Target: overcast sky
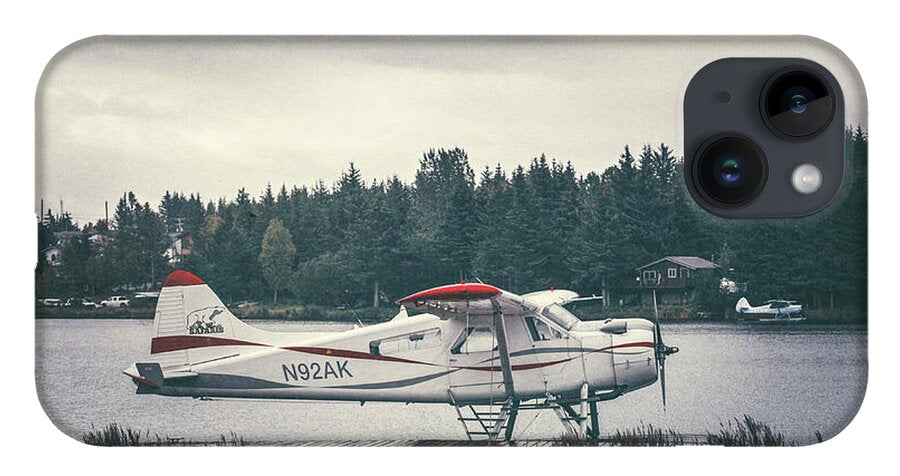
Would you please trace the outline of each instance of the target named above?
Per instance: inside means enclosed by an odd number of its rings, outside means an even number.
[[[571,161],[580,175],[615,163],[625,144],[670,143],[681,156],[681,98],[688,81],[700,67],[723,56],[754,56],[781,51],[777,41],[538,39],[243,39],[159,39],[106,37],[86,40],[63,51],[50,64],[38,89],[38,148],[35,210],[43,198],[46,206],[58,211],[60,199],[80,224],[103,217],[105,199],[112,209],[123,192],[130,190],[156,207],[164,191],[199,192],[204,201],[234,197],[240,186],[257,196],[267,184],[311,185],[321,178],[330,186],[352,160],[368,181],[397,175],[406,181],[412,178],[424,149],[459,146],[467,150],[475,171],[498,163],[508,170],[543,153],[562,162]],[[865,105],[857,73],[828,45],[810,41],[791,45],[790,53],[819,61],[833,72],[845,90],[848,124],[863,123]]]

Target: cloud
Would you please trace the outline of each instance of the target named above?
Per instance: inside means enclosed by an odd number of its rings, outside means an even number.
[[[105,200],[115,201],[127,189],[154,204],[166,190],[198,192],[205,198],[232,197],[241,186],[256,194],[268,184],[311,185],[321,178],[330,185],[352,160],[368,180],[393,176],[411,180],[422,152],[428,148],[458,146],[467,149],[476,169],[499,163],[509,169],[542,153],[574,164],[581,174],[613,165],[624,144],[669,143],[680,153],[680,94],[691,73],[728,45],[698,47],[675,55],[665,43],[608,41],[602,45],[591,39],[447,39],[367,38],[247,39],[100,37],[74,45],[50,65],[39,90],[37,199],[64,200],[79,217],[101,216]]]

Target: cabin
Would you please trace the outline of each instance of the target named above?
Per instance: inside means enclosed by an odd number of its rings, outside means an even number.
[[[191,235],[182,233],[174,233],[169,235],[170,240],[170,244],[163,254],[170,266],[175,266],[183,262],[184,258],[192,253],[193,239]]]
[[[42,250],[46,263],[52,266],[58,266],[62,264],[61,256],[62,250],[62,246],[58,244],[52,245]]]
[[[62,264],[62,254],[63,248],[67,243],[73,239],[80,238],[84,235],[79,231],[62,231],[53,233],[55,243],[47,247],[41,251],[47,264],[54,266],[58,266]]]
[[[653,295],[655,291],[658,304],[676,304],[681,305],[693,303],[696,295],[695,286],[698,278],[706,273],[715,273],[720,267],[714,262],[694,256],[667,256],[637,268],[637,276],[631,288],[638,293],[641,305],[653,305]]]

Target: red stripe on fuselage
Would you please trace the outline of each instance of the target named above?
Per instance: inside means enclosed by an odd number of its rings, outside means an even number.
[[[199,348],[234,345],[251,346],[268,346],[264,344],[257,343],[239,340],[199,335],[182,335],[180,336],[172,336],[156,337],[151,340],[151,354]]]
[[[528,370],[545,367],[574,360],[577,356],[564,359],[541,363],[537,363],[513,365],[511,367],[513,371],[520,370]],[[623,348],[644,347],[649,348],[653,348],[654,344],[650,342],[634,342],[630,343],[620,344],[590,351],[591,352],[599,352]],[[498,371],[502,370],[500,366],[489,366],[485,367],[458,367],[461,368],[470,370],[491,371]]]
[[[187,335],[189,336],[169,336],[153,338],[151,342],[151,354],[189,349],[232,345],[241,346],[274,347],[267,344],[225,338]],[[370,354],[365,352],[351,350],[301,346],[279,347],[284,350],[320,355],[358,359],[433,366],[440,366],[452,368],[483,371],[501,371],[501,366],[454,366],[418,361],[396,357]],[[547,362],[512,365],[512,371],[536,369],[570,361],[577,357],[570,358]],[[597,349],[590,352],[599,352],[623,348],[643,347],[648,348],[654,348],[653,342],[631,342]]]
[[[650,342],[632,342],[630,343],[620,344],[596,350],[597,351],[614,350],[612,349],[638,347],[653,348],[655,347],[654,343]]]
[[[513,371],[524,370],[528,370],[545,367],[561,363],[567,362],[574,359],[575,357],[549,362],[512,365],[511,368]],[[502,371],[502,366],[484,366],[480,367],[472,366],[461,366],[456,368],[469,370],[488,371]]]
[[[306,353],[358,359],[384,361],[402,363],[407,363],[434,366],[438,364],[436,364],[395,357],[379,355],[374,355],[370,353],[350,350],[313,347],[290,346],[288,347],[281,347],[282,349]]]
[[[238,346],[275,347],[268,344],[226,338],[192,335],[185,336],[172,336],[156,337],[151,340],[151,354],[210,347],[225,346]],[[285,350],[338,357],[385,361],[426,365],[438,365],[435,364],[388,356],[374,355],[359,351],[314,347],[288,346],[279,348]]]

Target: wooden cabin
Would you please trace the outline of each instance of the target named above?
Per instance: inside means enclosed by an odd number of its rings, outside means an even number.
[[[652,305],[652,294],[655,289],[658,304],[690,304],[696,296],[695,285],[697,278],[705,273],[715,272],[720,268],[717,264],[705,259],[694,256],[667,256],[637,268],[637,276],[631,288],[639,293],[641,305]]]

